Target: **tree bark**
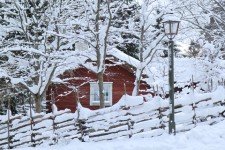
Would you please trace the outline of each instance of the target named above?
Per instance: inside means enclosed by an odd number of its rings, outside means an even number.
[[[36,112],[36,113],[40,113],[42,111],[41,100],[41,96],[39,95],[34,95],[35,106]]]
[[[98,79],[99,93],[100,104],[100,108],[104,108],[105,106],[104,94],[103,79],[103,75],[104,75],[103,71],[102,71],[98,73]]]
[[[136,76],[135,81],[134,85],[135,83],[134,88],[132,94],[134,96],[135,96],[139,95],[140,85],[141,77],[144,69],[143,69],[138,70],[140,71],[136,70]]]
[[[104,71],[102,67],[103,67],[104,63],[102,59],[102,55],[105,55],[101,53],[100,46],[100,39],[99,34],[100,26],[99,28],[100,12],[100,6],[101,0],[98,0],[97,4],[97,8],[95,22],[96,41],[96,46],[97,62],[98,72],[97,74],[99,90],[99,96],[100,104],[100,108],[104,108],[105,107],[104,98],[103,79]]]

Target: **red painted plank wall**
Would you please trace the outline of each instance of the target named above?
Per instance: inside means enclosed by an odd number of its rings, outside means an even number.
[[[97,109],[100,107],[96,106],[90,106],[90,100],[89,102],[90,94],[90,86],[89,82],[93,82],[97,81],[97,77],[95,73],[83,67],[70,71],[65,72],[60,78],[67,79],[68,79],[67,83],[63,85],[64,84],[55,84],[50,86],[47,92],[47,100],[53,101],[53,99],[55,100],[55,104],[56,104],[59,110],[64,110],[62,109],[68,108],[72,110],[73,113],[76,109],[76,105],[77,97],[79,97],[79,101],[81,102],[82,106],[92,109]],[[106,68],[104,77],[104,81],[107,82],[113,82],[113,94],[112,98],[113,100],[113,104],[115,104],[121,98],[124,93],[124,83],[126,84],[126,88],[127,94],[131,94],[134,86],[134,82],[135,78],[134,73],[133,73],[127,68],[125,68],[129,66],[121,65],[111,65]],[[70,92],[73,91],[67,86],[72,86],[70,85],[78,87],[79,85],[79,89],[78,93],[74,92]],[[142,90],[147,90],[148,86],[144,83],[141,87]],[[53,96],[50,96],[52,92]],[[48,108],[50,108],[50,105],[48,105]]]

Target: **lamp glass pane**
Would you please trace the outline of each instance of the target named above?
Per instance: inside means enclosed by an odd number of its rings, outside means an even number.
[[[171,34],[177,34],[178,24],[178,22],[171,22]]]
[[[164,25],[165,34],[167,35],[170,34],[170,24],[167,22],[165,22]]]

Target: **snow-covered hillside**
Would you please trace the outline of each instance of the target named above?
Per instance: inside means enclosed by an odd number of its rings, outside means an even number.
[[[44,146],[33,148],[37,150],[48,150],[52,149],[57,150],[89,150],[87,149],[96,150],[161,150],[165,149],[172,150],[220,150],[224,149],[225,133],[225,120],[219,123],[212,126],[206,125],[201,125],[185,133],[179,133],[175,136],[166,134],[166,133],[161,136],[152,138],[143,138],[121,139],[109,141],[97,142],[86,142],[84,143],[77,140],[69,141],[65,141],[53,146]],[[31,148],[21,148],[17,150],[30,150]]]
[[[184,87],[191,84],[193,82],[198,83],[198,87],[194,89],[198,92],[202,92],[202,90],[209,91],[215,91],[218,85],[224,85],[223,80],[224,82],[225,76],[225,65],[225,61],[220,59],[213,60],[213,63],[203,57],[195,58],[191,58],[185,57],[183,58],[175,57],[174,62],[174,79],[176,83],[174,87]],[[158,93],[168,92],[168,58],[156,57],[151,63],[146,66],[143,72],[147,77],[141,79],[148,83],[152,88],[150,91],[153,91],[153,86],[155,89],[159,89]],[[127,63],[135,68],[138,68],[140,64],[140,61],[118,50],[113,50],[109,51],[108,55],[109,54],[117,58],[122,61]],[[209,86],[212,86],[212,89],[209,89]]]

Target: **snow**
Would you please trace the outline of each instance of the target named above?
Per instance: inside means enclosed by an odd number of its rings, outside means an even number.
[[[225,78],[224,67],[225,61],[220,59],[216,59],[213,63],[209,62],[209,60],[205,60],[204,58],[181,58],[175,57],[174,60],[174,72],[175,78],[174,76],[175,83],[176,81],[175,87],[183,87],[190,84],[193,79],[193,82],[199,82],[198,86],[195,90],[199,92],[201,87],[204,91],[209,91],[208,86],[211,79],[213,80],[213,90],[211,91],[215,90],[218,85],[218,81],[223,81],[221,80]],[[159,58],[154,58],[145,68],[143,72],[143,74],[147,75],[149,77],[141,80],[143,80],[147,82],[151,87],[154,86],[156,90],[157,86],[160,94],[162,89],[164,92],[168,92],[168,60],[167,58],[163,58],[157,57]],[[126,63],[130,65],[136,69],[136,75],[139,76],[138,74],[140,71],[136,68],[141,68],[147,64],[143,63],[142,63],[138,60],[129,56],[126,54],[114,48],[114,49],[108,51],[108,54],[113,56],[113,57],[117,58],[121,61]]]
[[[52,106],[52,111],[53,115],[56,115],[58,111],[58,109],[56,105],[54,103]]]
[[[75,119],[79,119],[77,118],[82,119],[87,119],[92,113],[93,112],[89,109],[85,108],[78,102],[77,111],[75,113]]]
[[[8,77],[8,75],[6,71],[4,69],[0,68],[0,76],[1,78]]]
[[[128,139],[120,139],[108,141],[96,142],[81,142],[77,140],[65,141],[53,146],[41,146],[31,149],[38,150],[47,150],[51,149],[70,150],[75,150],[73,149],[81,150],[85,150],[89,149],[96,150],[116,150],[120,149],[127,150],[150,150],[148,149],[157,150],[161,150],[165,149],[174,150],[197,150],[201,149],[208,150],[224,149],[225,133],[225,120],[219,123],[212,126],[207,125],[203,125],[196,127],[190,131],[186,132],[177,133],[176,136],[170,135],[166,133],[160,136],[151,138],[152,137],[148,137],[148,134],[144,134],[145,138],[135,137]],[[32,148],[17,148],[17,150],[27,150]]]
[[[18,144],[18,142],[27,141],[26,136],[31,134],[30,132],[39,134],[34,138],[41,138],[46,137],[50,140],[45,140],[42,145],[37,147],[41,149],[49,148],[52,149],[62,149],[66,148],[69,149],[76,145],[81,149],[90,144],[95,147],[101,149],[101,144],[105,144],[109,145],[109,150],[120,148],[121,147],[114,147],[114,142],[122,147],[122,149],[132,149],[135,147],[145,149],[163,148],[165,147],[151,147],[152,145],[144,147],[138,147],[141,142],[152,141],[149,143],[159,143],[157,144],[166,146],[165,148],[176,149],[182,148],[179,146],[171,147],[170,143],[161,143],[158,141],[166,141],[170,138],[175,141],[180,138],[185,140],[186,143],[195,141],[195,135],[199,137],[202,131],[202,129],[206,127],[211,128],[208,124],[214,124],[214,126],[218,126],[219,122],[223,122],[225,125],[224,118],[219,114],[224,111],[224,106],[215,103],[222,102],[225,98],[222,96],[218,97],[219,93],[224,92],[224,88],[220,87],[215,91],[210,93],[201,94],[195,93],[184,95],[180,98],[175,99],[175,106],[184,106],[175,109],[176,114],[175,115],[176,128],[178,132],[176,137],[167,135],[168,127],[168,112],[169,114],[168,105],[168,99],[163,99],[157,96],[153,98],[152,97],[134,96],[124,95],[117,104],[107,108],[96,110],[90,110],[84,107],[79,103],[75,114],[70,112],[70,110],[60,110],[59,112],[54,104],[52,108],[54,112],[46,115],[32,112],[32,117],[35,122],[34,131],[31,131],[28,123],[30,120],[29,115],[21,118],[20,116],[13,116],[12,127],[13,130],[17,129],[17,130],[9,134],[16,134],[15,138],[22,140],[13,144]],[[76,140],[80,135],[79,131],[76,126],[76,122],[78,119],[83,120],[84,125],[87,129],[84,130],[85,133],[82,137],[86,143],[82,143]],[[54,137],[57,137],[58,141],[56,145],[49,147],[48,145]],[[132,143],[137,142],[137,145],[125,147],[121,143],[126,140],[128,146]],[[1,136],[7,137],[6,130],[5,133]],[[7,116],[0,118],[5,121]],[[192,104],[195,103],[196,107],[193,109]],[[67,143],[65,140],[63,136],[67,136]],[[27,145],[22,145],[21,150],[23,146],[25,150]],[[24,125],[26,125],[21,129],[17,128]],[[70,140],[73,135],[76,139]],[[165,111],[161,111],[160,108],[165,109]],[[95,141],[105,141],[103,142],[93,142]],[[54,121],[50,118],[55,117]],[[133,138],[128,139],[129,135]],[[188,132],[182,132],[190,130],[192,130]],[[194,131],[195,134],[190,133]],[[218,134],[219,137],[222,134]],[[106,141],[112,139],[112,141]]]
[[[108,54],[113,56],[117,58],[122,61],[126,62],[127,64],[131,65],[136,68],[139,64],[140,62],[140,61],[126,54],[121,51],[120,51],[115,48],[113,49],[109,51],[108,50]]]
[[[179,17],[174,14],[168,14],[164,16],[163,15],[163,20],[164,22],[171,21],[179,21],[180,22],[181,21]]]
[[[114,107],[118,106],[117,107],[119,106],[117,105],[121,106],[125,106],[130,107],[142,104],[144,101],[142,96],[132,96],[125,94],[127,95],[123,95],[121,99],[119,101]]]
[[[50,147],[45,145],[34,149],[92,149],[107,149],[111,150],[116,149],[172,149],[224,149],[225,131],[224,127],[225,121],[212,126],[206,125],[222,118],[217,117],[224,111],[224,106],[217,104],[225,101],[225,89],[216,83],[225,78],[224,67],[225,61],[217,58],[213,58],[215,54],[215,50],[222,48],[222,42],[218,45],[201,41],[201,45],[207,52],[205,57],[191,58],[175,58],[175,75],[176,87],[183,87],[193,82],[200,82],[195,90],[184,89],[182,93],[175,95],[175,105],[184,106],[175,110],[177,114],[175,115],[178,131],[194,128],[190,132],[179,133],[175,136],[171,136],[165,133],[164,129],[156,129],[150,132],[151,128],[158,127],[164,123],[161,122],[168,122],[168,117],[169,110],[164,111],[161,119],[159,116],[160,108],[169,107],[168,99],[163,100],[159,97],[151,98],[145,95],[145,99],[141,96],[132,97],[128,95],[124,95],[118,103],[109,108],[93,111],[83,107],[78,103],[77,111],[74,115],[70,110],[58,111],[56,106],[53,104],[53,113],[45,115],[36,113],[32,110],[28,110],[27,117],[20,119],[14,117],[13,126],[14,129],[18,127],[21,122],[25,124],[30,121],[29,115],[36,121],[45,120],[36,124],[33,129],[44,127],[51,128],[52,120],[47,120],[53,116],[60,127],[66,124],[72,125],[55,131],[59,135],[68,135],[69,129],[73,129],[74,123],[78,119],[85,120],[88,128],[96,130],[89,135],[98,135],[108,130],[115,133],[92,138],[84,137],[86,141],[104,140],[114,138],[121,136],[120,139],[110,141],[96,142],[89,142],[83,143],[77,140],[69,141],[60,141],[59,144]],[[27,41],[16,39],[8,40],[13,43],[14,47],[5,47],[0,54],[8,57],[8,61],[0,69],[0,77],[8,77],[12,84],[22,84],[33,94],[43,95],[50,81],[59,82],[65,82],[56,77],[70,69],[75,69],[81,66],[85,67],[96,73],[105,69],[104,59],[105,54],[110,55],[119,59],[118,65],[121,61],[133,66],[137,80],[141,75],[143,70],[143,74],[149,77],[144,79],[150,86],[157,86],[157,90],[162,89],[163,94],[168,92],[168,59],[159,57],[156,60],[152,58],[156,53],[155,49],[164,49],[160,43],[164,36],[153,26],[157,25],[156,19],[163,17],[163,21],[183,19],[181,25],[181,31],[178,36],[179,41],[186,35],[197,34],[192,31],[185,31],[193,27],[193,25],[187,28],[188,24],[184,18],[180,18],[177,12],[169,17],[163,15],[168,13],[172,8],[169,1],[162,0],[158,1],[140,1],[140,21],[137,25],[129,18],[129,31],[124,31],[141,38],[140,27],[144,27],[143,33],[145,41],[138,40],[141,49],[145,50],[140,54],[140,61],[116,49],[114,44],[110,45],[104,44],[112,41],[111,33],[117,35],[117,29],[112,27],[107,32],[108,18],[109,15],[103,6],[101,13],[105,12],[106,21],[101,20],[98,31],[94,30],[96,22],[92,22],[97,4],[96,1],[85,1],[86,11],[85,16],[81,15],[79,11],[82,7],[76,9],[70,8],[72,16],[78,15],[78,21],[67,16],[67,14],[60,14],[61,10],[67,10],[71,5],[60,6],[54,5],[53,12],[49,10],[43,13],[49,18],[48,26],[45,31],[47,35],[43,34],[37,38],[42,41],[40,45],[37,49],[25,44],[23,48],[20,43],[26,43]],[[32,23],[42,22],[41,20],[35,17],[31,19],[25,16],[28,20],[24,19],[20,20],[22,24],[18,24],[17,19],[9,18],[10,25],[5,34],[3,29],[2,37],[7,37],[6,35],[12,31],[18,31],[23,32],[21,26],[27,27]],[[42,36],[53,35],[57,37],[61,37],[62,42],[67,44],[61,44],[58,52],[46,52],[45,49],[57,49],[56,41],[47,44]],[[200,16],[195,20],[200,21],[201,26],[205,26],[209,21],[213,13],[210,11],[203,20]],[[196,116],[207,120],[196,128],[194,124],[189,124]],[[25,134],[30,135],[29,127],[25,126],[20,133],[18,130],[11,133],[17,133],[16,138],[22,138],[22,131],[29,131]],[[59,33],[51,22],[57,15],[59,18],[58,23]],[[14,57],[13,53],[23,51],[28,57]],[[84,31],[77,35],[73,31],[76,24]],[[190,14],[195,9],[194,14],[201,14],[201,9],[196,7],[190,8]],[[95,50],[99,52],[99,64],[97,68],[91,61],[96,61],[97,59]],[[55,135],[44,129],[40,132],[44,135],[49,134],[52,139]],[[0,116],[0,122],[6,122],[8,116]],[[75,41],[75,51],[67,51],[66,49],[70,48]],[[185,9],[179,12],[184,13],[183,17],[187,17],[189,12]],[[39,83],[31,80],[36,72]],[[123,138],[122,136],[131,135],[135,133],[132,139]],[[214,83],[210,90],[208,87],[211,79],[213,79]],[[99,35],[99,39],[95,39],[95,36],[91,36],[95,32]],[[117,11],[112,8],[112,16],[116,15]],[[200,88],[210,93],[199,93]],[[186,4],[174,3],[181,8]],[[27,8],[21,4],[17,4],[23,10]],[[117,37],[119,43],[124,41],[121,37]],[[40,63],[40,68],[34,69],[38,62]],[[39,57],[30,59],[33,54]],[[110,128],[113,123],[116,127],[112,129]],[[16,69],[14,70],[9,70],[8,66]],[[133,96],[137,93],[135,86]],[[77,133],[69,132],[75,137]],[[44,49],[41,44],[47,46]],[[135,125],[129,125],[133,121]],[[132,130],[126,129],[132,126]],[[14,75],[20,73],[19,77]],[[35,11],[32,7],[30,11]],[[155,10],[160,10],[157,14]],[[69,14],[69,10],[64,12]],[[1,136],[6,137],[5,133]],[[186,18],[187,21],[192,19]],[[110,36],[106,37],[109,32]],[[91,26],[86,30],[87,26]],[[153,136],[159,137],[149,138]],[[138,133],[143,130],[144,132]]]
[[[213,81],[213,90],[215,90],[218,85],[217,86],[218,81],[223,81],[221,80],[225,78],[224,71],[224,60],[216,60],[213,64],[208,61],[200,58],[176,58],[175,56],[174,63],[174,77],[175,83],[176,81],[175,87],[184,87],[185,85],[189,85],[192,81],[193,78],[193,82],[199,82],[198,86],[203,89],[203,90],[208,91],[208,84],[210,79],[214,80]],[[144,71],[144,74],[148,74],[148,78],[142,79],[144,80],[150,85],[154,86],[158,86],[159,90],[162,87],[165,92],[169,91],[168,90],[168,66],[167,59],[156,59],[150,63],[146,68]],[[197,88],[195,90],[199,92],[201,91]]]

